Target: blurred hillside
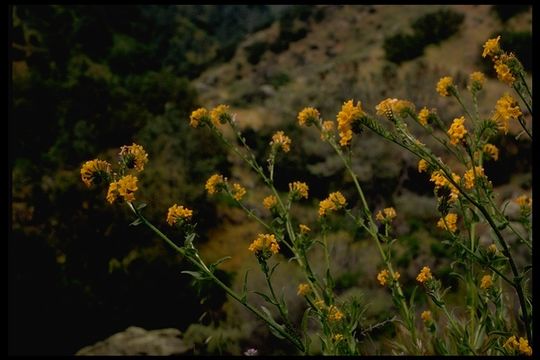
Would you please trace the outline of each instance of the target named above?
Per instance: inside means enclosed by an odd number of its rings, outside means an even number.
[[[531,57],[532,10],[526,6],[497,7],[485,5],[421,6],[313,5],[279,5],[12,6],[11,31],[12,101],[10,117],[11,225],[9,237],[10,354],[70,354],[131,325],[151,329],[174,327],[183,331],[191,352],[237,354],[251,346],[259,346],[262,354],[287,350],[240,309],[225,301],[225,296],[211,287],[202,291],[209,296],[203,303],[188,277],[179,273],[189,267],[144,228],[127,226],[133,219],[126,208],[105,203],[105,188],[86,189],[80,180],[80,167],[84,161],[98,157],[115,164],[120,146],[135,142],[144,146],[150,160],[141,176],[137,198],[149,204],[144,214],[176,239],[180,238],[165,226],[166,209],[175,201],[195,209],[202,255],[210,260],[233,254],[232,260],[221,265],[223,280],[238,283],[244,271],[257,265],[246,248],[260,228],[225,200],[209,198],[204,192],[204,181],[217,170],[247,187],[247,204],[263,213],[261,201],[266,194],[259,181],[205,130],[190,129],[187,118],[195,107],[228,103],[262,163],[273,131],[283,129],[293,140],[292,152],[278,162],[277,187],[286,192],[290,181],[301,180],[310,184],[310,200],[294,210],[299,219],[315,225],[317,203],[331,191],[341,189],[353,205],[356,200],[350,182],[332,152],[321,143],[316,133],[296,126],[296,113],[307,105],[319,108],[324,118],[334,118],[344,100],[357,99],[372,113],[377,102],[387,97],[407,98],[418,106],[434,107],[447,123],[461,112],[457,104],[435,94],[435,84],[441,76],[451,75],[463,89],[470,72],[481,69],[491,76],[479,100],[481,113],[488,117],[498,97],[506,90],[480,56],[483,41],[502,32],[504,49],[515,50],[526,66]],[[372,209],[394,205],[398,211],[399,233],[412,252],[398,254],[405,280],[414,274],[417,262],[428,262],[433,255],[443,258],[445,249],[434,240],[439,236],[433,225],[434,202],[427,178],[418,175],[414,158],[365,131],[354,145],[355,169],[366,187]],[[344,224],[331,240],[341,292],[344,297],[367,287],[366,298],[383,299],[370,307],[369,317],[381,320],[391,305],[382,290],[372,285],[377,264],[370,248],[349,224]],[[517,129],[497,139],[502,159],[485,167],[488,177],[504,191],[500,202],[531,186],[530,141],[515,138]],[[295,270],[288,263],[276,272],[287,299],[300,315],[303,308],[296,296]],[[249,281],[254,290],[263,285],[256,274]],[[224,342],[204,345],[209,335]],[[440,24],[455,32],[435,31]],[[437,11],[449,11],[442,21]]]

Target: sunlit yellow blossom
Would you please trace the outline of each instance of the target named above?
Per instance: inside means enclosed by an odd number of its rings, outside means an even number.
[[[418,282],[423,283],[433,278],[432,277],[432,276],[430,268],[426,266],[424,266],[421,271],[418,275],[416,279]]]
[[[322,122],[321,138],[322,140],[326,140],[331,137],[335,128],[335,124],[334,121],[329,120]]]
[[[524,194],[515,199],[515,202],[521,207],[526,208],[530,208],[532,205],[532,199],[528,196]]]
[[[207,190],[208,194],[212,195],[220,191],[221,186],[223,185],[226,180],[222,175],[218,174],[213,174],[207,181],[205,185],[205,189]]]
[[[332,340],[337,343],[338,342],[342,341],[344,338],[345,337],[341,334],[335,334],[334,336],[333,334]]]
[[[305,296],[306,295],[310,292],[310,288],[308,284],[304,283],[302,283],[298,285],[297,295],[301,296]]]
[[[240,201],[246,193],[246,189],[244,187],[237,183],[234,183],[232,192],[234,200]]]
[[[464,187],[469,190],[473,188],[475,183],[475,179],[478,179],[484,176],[484,171],[483,167],[479,166],[475,166],[474,170],[472,169],[467,170],[463,176],[464,180]]]
[[[319,299],[321,300],[316,300],[314,303],[315,307],[320,310],[324,309],[326,305],[324,301],[325,300]]]
[[[421,317],[424,322],[427,323],[431,322],[432,320],[432,315],[431,311],[427,310],[421,313]]]
[[[453,145],[457,145],[464,137],[468,132],[465,127],[464,124],[465,119],[462,115],[462,117],[454,119],[452,124],[448,131],[447,132],[450,137],[450,143]]]
[[[494,244],[492,244],[488,246],[488,251],[493,254],[497,253],[498,250],[496,245]]]
[[[257,238],[251,243],[248,250],[257,254],[259,253],[263,255],[261,256],[268,257],[272,254],[277,254],[280,248],[273,234],[258,234]]]
[[[168,209],[167,222],[171,226],[175,224],[179,220],[177,219],[189,220],[192,216],[193,211],[181,205],[174,204],[173,206]]]
[[[90,187],[93,184],[99,183],[104,180],[107,180],[111,172],[111,166],[108,162],[97,159],[93,159],[95,160],[86,161],[81,168],[80,172],[82,180],[86,186]]]
[[[494,67],[496,71],[498,79],[503,82],[511,86],[514,82],[516,80],[510,69],[508,65],[503,62],[504,61],[498,60],[500,61],[495,62]]]
[[[484,153],[488,154],[494,161],[498,160],[499,155],[499,151],[497,147],[495,145],[491,144],[485,144],[483,147],[483,149]]]
[[[387,284],[387,280],[389,275],[389,271],[386,269],[385,269],[380,272],[379,272],[377,276],[377,280],[378,280],[381,286],[385,286]]]
[[[205,108],[199,108],[191,113],[190,118],[190,126],[196,128],[202,126],[202,124],[210,119],[210,115],[208,110]]]
[[[303,198],[307,199],[308,197],[308,192],[309,188],[307,184],[303,182],[295,181],[297,182],[289,183],[290,194],[291,193],[294,198]]]
[[[331,305],[329,309],[328,319],[331,321],[337,321],[341,320],[344,316],[342,312],[334,305]]]
[[[459,189],[452,184],[453,183],[448,182],[448,185],[451,191],[450,196],[450,201],[453,202],[455,202],[459,197],[459,193],[460,195]],[[461,179],[462,178],[458,175],[454,173],[452,173],[452,179],[453,179],[455,183],[459,184]]]
[[[405,110],[409,109],[414,112],[414,105],[410,102],[405,100],[401,100],[394,98],[387,98],[379,103],[375,108],[376,110],[376,114],[381,116],[385,116],[390,119],[395,115],[402,116]]]
[[[495,38],[487,40],[483,46],[483,50],[482,57],[491,56],[498,54],[500,52],[499,41],[501,37],[499,36]]]
[[[272,195],[265,197],[263,200],[263,206],[267,209],[271,209],[277,205],[277,198],[273,195]]]
[[[438,223],[437,224],[438,227],[449,231],[453,233],[456,232],[457,228],[457,214],[453,213],[449,213],[443,218],[439,219]]]
[[[394,280],[398,280],[400,277],[400,273],[396,271],[394,273]]]
[[[289,152],[290,150],[291,139],[287,136],[285,135],[283,131],[278,131],[273,135],[272,140],[270,143],[271,146],[275,146],[282,149],[285,153]]]
[[[449,184],[449,183],[446,177],[444,176],[442,171],[441,170],[437,170],[432,172],[430,179],[431,182],[434,182],[435,187],[437,188],[445,186]]]
[[[306,234],[310,232],[311,230],[307,225],[301,224],[299,226],[301,235],[302,234]]]
[[[511,350],[519,348],[519,343],[516,338],[515,336],[511,336],[511,337],[507,339],[507,340],[503,346],[506,348]]]
[[[148,155],[145,151],[143,147],[134,143],[130,146],[122,146],[119,154],[127,168],[132,169],[130,168],[135,168],[139,172],[144,170],[144,166],[148,161]]]
[[[309,126],[313,123],[318,122],[320,117],[320,114],[318,110],[312,107],[307,107],[300,111],[300,112],[297,117],[299,123],[302,127],[304,125]]]
[[[110,184],[107,195],[107,201],[112,204],[119,196],[123,198],[126,202],[133,202],[135,199],[134,193],[138,190],[137,185],[138,178],[132,175],[126,175],[117,181]]]
[[[108,202],[112,204],[118,197],[118,183],[116,182],[110,182],[108,192],[106,198]]]
[[[342,106],[341,111],[337,114],[338,130],[340,138],[340,146],[348,146],[352,138],[352,124],[366,114],[364,112],[362,109],[360,100],[355,107],[353,100],[345,101]]]
[[[532,356],[532,347],[528,344],[528,340],[525,339],[521,337],[519,339],[519,349],[518,347],[519,352],[528,356]]]
[[[339,192],[334,192],[329,194],[328,198],[320,202],[319,207],[319,216],[325,216],[330,211],[336,211],[346,206],[346,200],[344,196]]]
[[[219,126],[220,124],[225,123],[229,120],[230,120],[231,116],[229,113],[229,106],[227,105],[220,104],[213,109],[211,110],[210,117],[212,122],[215,126]]]
[[[483,86],[486,80],[485,75],[481,72],[477,72],[470,73],[469,80],[469,84],[468,86],[469,90],[474,91],[478,91],[478,90],[482,89]]]
[[[424,126],[428,124],[428,120],[430,113],[430,111],[426,108],[428,107],[423,107],[418,114],[418,120],[421,125]]]
[[[480,288],[483,289],[487,289],[491,287],[492,285],[492,277],[489,275],[484,275],[481,280]]]
[[[428,164],[426,160],[422,159],[418,161],[418,171],[419,173],[426,172],[428,168]]]
[[[498,123],[500,129],[507,135],[508,129],[508,121],[513,120],[511,119],[517,120],[522,113],[516,100],[512,96],[507,93],[505,93],[497,102],[495,106],[495,111],[491,118]]]
[[[387,207],[389,208],[384,208],[383,210],[378,212],[376,215],[376,220],[381,221],[389,221],[393,220],[396,216],[396,212],[394,208],[392,207]]]
[[[448,90],[452,85],[453,87],[453,81],[452,77],[448,76],[441,78],[437,84],[436,89],[436,90],[441,96],[445,96],[445,97],[450,95],[448,91]]]

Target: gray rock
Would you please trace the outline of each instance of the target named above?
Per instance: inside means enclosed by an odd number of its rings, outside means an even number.
[[[171,328],[155,330],[146,330],[142,328],[132,326],[121,332],[115,334],[108,338],[93,345],[87,346],[78,351],[75,355],[177,355],[185,353],[189,348],[184,342],[181,337],[181,332],[177,329]]]

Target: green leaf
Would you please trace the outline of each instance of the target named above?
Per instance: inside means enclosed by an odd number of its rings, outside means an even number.
[[[213,269],[214,269],[220,264],[226,261],[233,258],[229,256],[225,256],[225,257],[219,259],[213,263],[208,266]]]
[[[143,223],[141,219],[139,218],[136,219],[136,220],[129,224],[129,226],[137,226]]]
[[[139,203],[141,204],[137,205],[136,209],[140,211],[141,210],[147,206],[147,204],[145,203]]]
[[[276,263],[270,270],[268,274],[269,278],[271,277],[275,270],[279,265],[281,263]]]
[[[244,279],[242,291],[242,298],[241,296],[242,303],[245,303],[247,300],[247,284],[249,269],[245,271]]]
[[[267,302],[273,305],[277,305],[269,296],[263,293],[256,291],[254,291],[252,292],[260,296]]]
[[[184,273],[192,276],[196,279],[199,280],[203,280],[204,278],[203,274],[199,272],[195,271],[181,271],[181,273]]]

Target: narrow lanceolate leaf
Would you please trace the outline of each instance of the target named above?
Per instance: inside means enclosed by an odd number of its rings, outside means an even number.
[[[129,226],[137,226],[141,224],[142,222],[143,221],[139,218],[136,219],[136,220],[129,224]]]
[[[192,271],[183,271],[180,273],[184,273],[190,275],[196,279],[199,280],[203,280],[204,276],[200,272]]]

